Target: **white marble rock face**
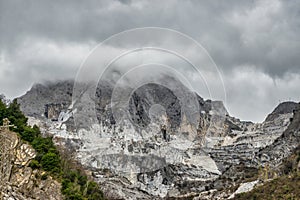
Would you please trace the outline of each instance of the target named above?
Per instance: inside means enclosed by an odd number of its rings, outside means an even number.
[[[78,111],[70,96],[65,95],[72,83],[67,82],[46,86],[36,86],[19,100],[22,109],[29,117],[28,123],[32,125],[36,124],[40,126],[42,133],[53,135],[56,143],[70,149],[76,147],[77,159],[92,172],[95,178],[101,185],[105,193],[113,198],[134,199],[142,199],[172,197],[181,197],[200,193],[205,191],[207,186],[214,183],[228,168],[242,163],[248,166],[258,166],[264,162],[269,162],[267,157],[265,161],[257,157],[258,152],[274,144],[277,139],[281,137],[290,125],[296,103],[282,104],[269,115],[263,123],[244,122],[229,115],[222,103],[209,100],[205,101],[198,95],[199,108],[197,124],[193,123],[184,112],[180,118],[174,117],[176,110],[167,110],[163,107],[157,106],[155,98],[159,98],[160,94],[143,94],[140,99],[135,99],[140,105],[140,115],[142,122],[146,124],[146,128],[137,132],[136,128],[132,121],[123,120],[121,124],[111,122],[111,112],[107,95],[99,97],[99,102],[106,102],[106,106],[98,108],[98,117],[99,123],[92,124],[88,129],[76,129],[73,119]],[[66,103],[66,108],[62,109],[57,121],[51,121],[43,116],[44,111],[40,107],[50,103]],[[110,86],[104,84],[99,94],[109,94]],[[37,89],[42,96],[37,97],[33,106],[29,108],[28,102],[32,100],[37,93]],[[61,97],[49,94],[58,92],[63,94]],[[138,112],[138,106],[131,109]],[[35,112],[34,106],[38,107]],[[270,150],[268,154],[273,155]]]

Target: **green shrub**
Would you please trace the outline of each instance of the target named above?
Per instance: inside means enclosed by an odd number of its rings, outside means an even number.
[[[60,172],[60,159],[58,155],[54,153],[49,152],[44,155],[43,156],[41,160],[41,166],[42,166],[44,170],[55,173]]]
[[[79,185],[84,186],[87,184],[87,176],[79,175],[78,179],[78,183]]]
[[[70,187],[70,183],[71,183],[69,179],[63,179],[62,182],[62,188],[61,189],[63,194],[66,194],[66,190]]]
[[[66,199],[69,200],[84,200],[84,196],[83,198],[82,194],[78,193],[74,193],[76,194],[70,194],[69,197],[68,195]]]
[[[67,171],[69,172],[65,172],[64,177],[65,178],[69,180],[71,182],[75,182],[77,179],[77,173],[74,171]]]
[[[32,160],[29,165],[29,167],[33,168],[31,169],[36,169],[40,168],[40,163],[36,160]]]
[[[94,200],[99,199],[103,199],[103,194],[101,190],[100,189],[99,185],[95,182],[89,182],[88,185],[87,190],[87,194],[89,198],[89,199]]]
[[[35,130],[32,128],[27,126],[23,126],[23,131],[24,132],[20,133],[22,139],[29,142],[32,142],[37,135],[36,130]]]
[[[49,138],[37,137],[31,142],[33,143],[31,143],[33,147],[38,153],[43,154],[48,153],[50,151],[57,151],[56,148],[53,143],[52,138]]]

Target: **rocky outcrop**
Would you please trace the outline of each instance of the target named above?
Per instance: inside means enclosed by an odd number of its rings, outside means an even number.
[[[299,103],[294,106],[292,111],[293,113],[292,117],[290,119],[291,122],[287,128],[281,136],[277,138],[274,142],[267,147],[258,152],[256,156],[257,162],[261,163],[264,165],[269,165],[274,167],[279,166],[279,165],[283,159],[289,156],[300,143],[300,103]]]
[[[21,200],[42,199],[59,200],[63,199],[60,191],[61,185],[50,177],[46,175],[43,171],[37,169],[33,170],[33,169],[29,167],[29,164],[36,154],[33,148],[29,145],[21,141],[17,135],[17,134],[8,130],[0,130],[0,175],[0,199],[7,200]]]
[[[278,117],[279,115],[288,113],[292,113],[298,106],[298,104],[294,102],[282,102],[284,103],[280,103],[274,110],[271,114],[269,114],[265,120],[266,121],[272,121]]]
[[[65,81],[61,82],[55,83],[36,84],[24,95],[22,97],[18,98],[18,103],[20,103],[21,109],[26,115],[31,116],[38,118],[46,118],[45,113],[47,109],[46,105],[51,104],[49,105],[60,104],[65,104],[69,105],[71,104],[73,85],[73,81]]]
[[[49,103],[51,104],[46,104],[45,107],[45,111],[44,116],[48,119],[52,120],[53,121],[58,121],[60,116],[61,111],[62,112],[66,112],[68,107],[69,106],[65,103]]]

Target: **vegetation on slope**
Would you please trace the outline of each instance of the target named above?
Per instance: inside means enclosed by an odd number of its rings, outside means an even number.
[[[50,175],[55,178],[63,184],[61,190],[64,195],[66,200],[99,200],[104,199],[102,191],[100,189],[98,184],[94,182],[89,180],[83,169],[79,167],[71,162],[67,155],[62,155],[55,145],[50,137],[46,138],[42,136],[38,127],[37,126],[31,127],[27,125],[27,119],[24,115],[20,110],[19,106],[16,100],[15,100],[7,106],[0,99],[0,123],[2,124],[3,118],[8,118],[11,123],[16,127],[10,127],[11,131],[17,132],[22,140],[26,141],[33,146],[37,153],[37,155],[34,160],[31,160],[30,167],[34,169],[40,168],[46,171]],[[47,174],[42,178],[47,179]]]
[[[278,199],[285,199],[296,200],[300,199],[300,171],[299,167],[300,159],[300,144],[292,155],[284,161],[282,165],[271,174],[277,174],[278,177],[257,187],[253,190],[249,192],[245,193],[238,194],[235,199],[246,199],[250,200],[261,199],[266,200],[271,199],[269,200]]]

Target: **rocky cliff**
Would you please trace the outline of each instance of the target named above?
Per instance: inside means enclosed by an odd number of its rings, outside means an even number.
[[[77,153],[77,159],[90,170],[96,180],[101,184],[106,196],[115,199],[170,199],[175,198],[222,199],[229,198],[241,186],[237,192],[249,190],[258,182],[258,169],[267,165],[277,166],[289,155],[299,142],[298,126],[299,104],[291,102],[280,104],[266,119],[263,123],[244,122],[229,115],[221,102],[206,100],[188,90],[183,86],[177,83],[178,91],[171,91],[164,87],[153,84],[146,85],[136,90],[132,95],[128,103],[129,109],[128,118],[120,120],[113,115],[114,110],[111,99],[113,90],[109,83],[101,83],[97,89],[95,97],[91,98],[96,107],[96,116],[99,123],[89,124],[89,129],[85,129],[81,124],[87,123],[92,115],[85,105],[76,106],[76,102],[72,102],[72,81],[56,83],[44,85],[37,85],[25,95],[18,100],[24,113],[30,117],[29,123],[40,125],[44,134],[52,134],[57,144],[74,149]],[[185,114],[189,108],[183,108],[177,94],[184,89],[183,94],[191,99],[195,96],[198,106],[194,115]],[[76,114],[80,108],[83,112],[81,116],[87,120],[83,123],[76,122]]]
[[[35,158],[36,154],[33,148],[29,145],[21,141],[16,133],[10,131],[3,128],[1,128],[0,133],[0,178],[0,199],[7,200],[21,200],[42,199],[61,200],[62,196],[60,191],[61,185],[50,177],[46,175],[43,171],[37,169],[33,170],[29,165],[31,160]]]
[[[279,165],[283,159],[287,157],[299,146],[300,142],[300,104],[294,104],[288,103],[290,104],[290,108],[284,110],[290,110],[294,113],[290,119],[290,123],[286,130],[271,144],[257,153],[256,157],[260,163],[266,164],[275,167]],[[282,105],[280,105],[275,109],[275,113],[277,114],[279,109]],[[286,102],[284,106],[286,106]]]

